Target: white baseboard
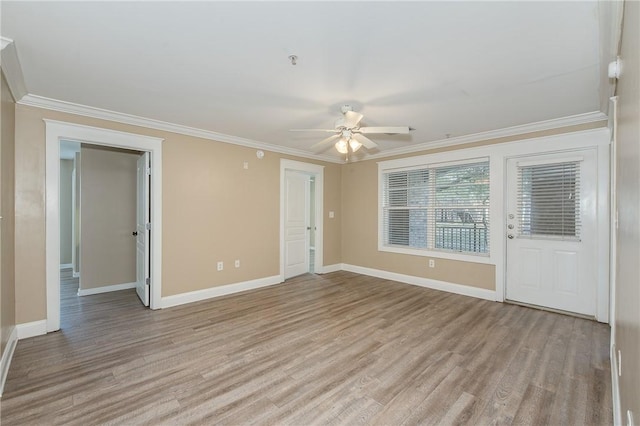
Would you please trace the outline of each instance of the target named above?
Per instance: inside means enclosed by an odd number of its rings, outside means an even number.
[[[281,275],[268,277],[242,282],[210,288],[161,298],[161,308],[166,308],[185,304],[209,299],[263,287],[278,284],[282,282]]]
[[[26,323],[16,325],[17,330],[17,334],[18,340],[20,340],[28,338],[46,334],[47,332],[47,320],[42,320]]]
[[[11,332],[0,361],[0,397],[2,396],[12,357],[14,353],[17,344],[18,338],[17,330],[15,326],[11,328]]]
[[[84,296],[97,294],[116,291],[131,289],[136,287],[136,282],[132,282],[130,283],[126,283],[113,285],[94,288],[86,289],[78,289],[78,296]]]
[[[612,401],[613,415],[614,425],[623,425],[622,416],[620,396],[619,380],[619,376],[617,352],[615,343],[611,342],[610,349],[611,376],[612,382]]]
[[[67,269],[69,269],[73,267],[74,266],[70,263],[66,264],[60,264],[60,270]]]
[[[73,274],[73,278],[78,278],[80,277],[80,273],[79,272],[75,272],[74,270]]]
[[[342,270],[380,278],[392,280],[423,287],[477,298],[492,301],[496,301],[496,291],[490,290],[463,285],[440,281],[426,278],[407,275],[386,271],[346,264],[342,264]]]
[[[318,273],[326,274],[325,273],[337,272],[343,269],[343,264],[335,264],[331,265],[326,265],[322,267],[322,271]]]

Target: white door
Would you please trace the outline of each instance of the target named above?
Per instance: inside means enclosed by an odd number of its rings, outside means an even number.
[[[597,209],[597,166],[595,149],[576,152],[512,158],[507,161],[507,248],[506,299],[591,316],[596,315],[597,265]]]
[[[309,272],[309,238],[310,198],[310,176],[305,174],[293,171],[286,171],[285,181],[284,224],[284,243],[285,247],[284,251],[285,263],[285,279]]]
[[[150,292],[149,272],[150,270],[149,242],[150,232],[147,225],[149,222],[149,188],[150,154],[146,152],[139,157],[137,164],[137,197],[136,256],[136,291],[140,299],[145,306],[149,306]]]

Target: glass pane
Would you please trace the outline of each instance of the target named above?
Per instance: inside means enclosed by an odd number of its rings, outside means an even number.
[[[564,237],[579,237],[580,222],[579,211],[579,162],[574,162],[523,167],[519,168],[519,177],[518,210],[520,234],[526,236],[538,235]]]
[[[476,163],[444,167],[436,169],[435,173],[436,181],[436,207],[434,211],[435,232],[434,241],[434,248],[456,251],[478,253],[488,253],[489,249],[489,162]]]
[[[435,248],[457,251],[480,253],[484,253],[488,252],[489,243],[488,220],[488,208],[462,209],[444,209],[436,208],[435,213]]]

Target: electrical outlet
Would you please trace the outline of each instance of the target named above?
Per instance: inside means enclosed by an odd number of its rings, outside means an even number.
[[[240,260],[238,259],[236,259],[234,263],[235,268],[239,268],[240,266]]]
[[[429,259],[429,268],[435,268],[435,260],[433,259]]]
[[[218,262],[217,263],[217,271],[222,271],[224,267],[223,263],[224,262],[220,261]]]
[[[245,169],[249,169],[249,164],[246,160],[244,163],[243,161],[243,168]]]
[[[335,215],[334,211],[329,211],[329,218],[334,218],[335,216]]]

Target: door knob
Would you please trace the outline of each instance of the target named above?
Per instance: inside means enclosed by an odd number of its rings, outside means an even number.
[[[305,229],[309,230],[312,228],[309,226]]]
[[[509,233],[507,237],[510,239],[513,239],[514,237],[514,235],[510,234]]]
[[[513,224],[509,224],[508,227],[508,229],[513,229],[514,227],[514,225]]]
[[[132,234],[133,236],[137,236],[138,234],[138,232],[137,231],[133,231]]]

